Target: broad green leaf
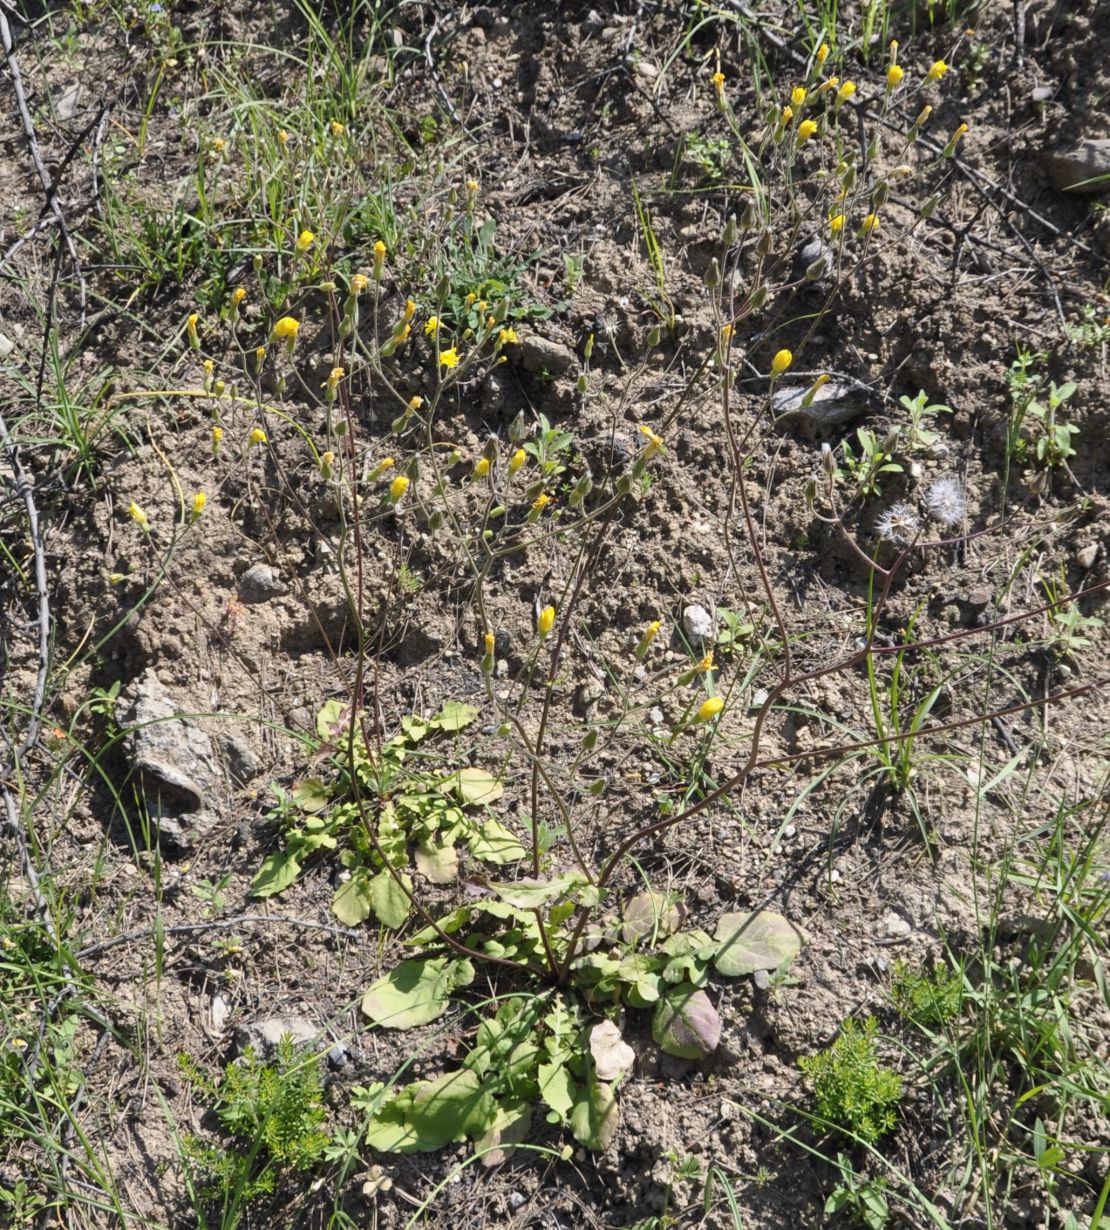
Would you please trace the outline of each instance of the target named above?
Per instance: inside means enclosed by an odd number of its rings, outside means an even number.
[[[687,983],[673,989],[659,1002],[653,1018],[652,1037],[665,1053],[681,1058],[696,1060],[706,1058],[715,1051],[719,1043],[721,1031],[720,1018],[705,992]]]
[[[397,817],[392,803],[386,803],[380,812],[377,829],[378,842],[385,857],[393,867],[407,864],[407,838],[404,827]]]
[[[439,928],[447,934],[453,934],[466,925],[470,920],[473,910],[472,906],[460,906],[447,915],[437,920]],[[403,941],[410,945],[420,947],[428,944],[441,942],[435,929],[430,926],[426,926]]]
[[[404,1153],[434,1151],[453,1141],[479,1136],[489,1131],[497,1121],[498,1109],[492,1093],[471,1070],[464,1068],[429,1081],[417,1082],[403,1089],[369,1120],[366,1143],[381,1151]]]
[[[449,732],[457,731],[472,723],[478,717],[480,710],[476,707],[465,702],[453,701],[448,701],[443,706],[439,713],[429,721],[429,726]]]
[[[547,1063],[539,1065],[537,1074],[541,1098],[559,1117],[560,1121],[565,1121],[575,1103],[577,1090],[577,1084],[565,1063]]]
[[[333,896],[332,912],[345,925],[353,927],[363,922],[369,917],[372,906],[368,879],[363,873],[355,871],[339,888]]]
[[[512,1146],[526,1139],[531,1124],[532,1108],[528,1102],[516,1101],[500,1104],[493,1123],[483,1136],[475,1142],[475,1151],[482,1154],[482,1166],[489,1167],[503,1163],[512,1152]]]
[[[504,864],[519,861],[525,857],[525,851],[520,841],[504,826],[492,817],[477,825],[467,836],[467,841],[471,854],[476,858],[483,861],[498,864]]]
[[[472,981],[474,974],[472,965],[466,960],[442,957],[404,960],[388,974],[374,982],[364,994],[361,1005],[363,1013],[376,1023],[388,1028],[407,1029],[436,1020],[445,1010],[453,990]]]
[[[409,916],[410,908],[409,898],[389,871],[383,870],[372,878],[369,885],[370,900],[375,914],[384,925],[392,929],[396,929],[402,926]],[[411,880],[407,875],[401,874],[401,879],[411,891]]]
[[[421,843],[414,848],[414,860],[418,871],[427,878],[430,883],[441,885],[452,883],[458,878],[458,851],[452,846],[439,846],[428,843]]]
[[[282,891],[294,882],[301,870],[300,862],[290,850],[273,852],[265,857],[251,884],[251,895],[255,897],[266,898]]]
[[[623,911],[622,937],[625,943],[631,944],[645,938],[655,937],[662,938],[677,930],[684,918],[685,909],[665,894],[648,890],[632,897],[625,905]]]
[[[330,741],[335,737],[342,722],[345,711],[349,719],[349,710],[342,700],[333,699],[326,702],[319,711],[316,720],[316,727],[321,740]]]
[[[441,789],[455,792],[465,804],[492,804],[504,795],[504,787],[495,776],[485,770],[474,767],[466,767],[452,774],[443,781]]]
[[[803,932],[779,913],[771,911],[758,911],[753,913],[728,913],[721,916],[717,925],[714,938],[719,946],[713,962],[718,972],[728,977],[753,973],[758,970],[773,970],[795,958],[800,951],[804,940]]]
[[[525,878],[512,882],[500,883],[492,883],[488,886],[505,902],[512,906],[524,909],[538,909],[566,895],[587,882],[580,872],[569,872],[550,880],[541,880]]]
[[[302,810],[309,813],[319,812],[327,805],[329,798],[329,791],[320,777],[311,777],[302,780],[295,785],[292,790],[292,797]]]
[[[619,1109],[611,1086],[603,1081],[594,1080],[580,1090],[580,1095],[570,1113],[570,1125],[573,1136],[588,1148],[595,1151],[604,1151],[615,1137],[619,1124]]]
[[[406,715],[401,718],[402,731],[409,742],[416,743],[423,739],[431,728],[429,722],[422,718],[412,715]]]

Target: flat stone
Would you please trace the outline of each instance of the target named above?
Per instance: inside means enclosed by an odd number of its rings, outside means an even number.
[[[1082,140],[1071,146],[1043,152],[1043,161],[1053,186],[1059,191],[1079,195],[1088,195],[1110,191],[1110,138]]]
[[[841,426],[863,415],[870,407],[870,390],[860,382],[831,380],[818,389],[809,407],[802,404],[813,383],[779,388],[772,394],[772,411],[776,423],[798,424],[807,429],[818,430]]]
[[[286,1036],[290,1037],[295,1047],[302,1048],[316,1040],[320,1031],[311,1021],[300,1015],[275,1015],[244,1024],[238,1027],[235,1034],[235,1045],[240,1054],[250,1047],[256,1056],[264,1060],[273,1056],[281,1039]]]
[[[912,931],[912,924],[895,910],[888,910],[880,922],[880,930],[883,935],[893,939],[900,939],[909,936]]]
[[[243,603],[258,604],[282,595],[286,592],[286,586],[274,568],[267,563],[259,563],[248,568],[240,577],[238,583],[238,596]]]
[[[13,352],[15,348],[15,343],[8,337],[4,334],[0,332],[0,360],[6,360]]]
[[[1075,559],[1076,565],[1082,570],[1086,571],[1093,567],[1096,561],[1098,555],[1099,547],[1098,543],[1093,543],[1085,546],[1076,552]]]
[[[564,375],[576,365],[576,357],[570,349],[561,343],[530,333],[521,338],[520,349],[521,364],[527,371],[538,374],[546,370],[553,377]]]
[[[693,604],[683,608],[682,621],[684,631],[690,642],[700,642],[712,637],[714,632],[714,624],[712,616],[705,608],[699,605]]]

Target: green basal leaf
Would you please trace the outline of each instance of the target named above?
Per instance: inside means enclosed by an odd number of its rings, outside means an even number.
[[[491,817],[480,823],[470,832],[466,838],[471,854],[479,860],[496,864],[505,864],[518,861],[525,857],[525,851],[520,841],[500,822]]]
[[[320,777],[311,777],[298,782],[292,789],[292,798],[302,810],[308,813],[320,812],[327,804],[329,800],[329,790]]]
[[[720,916],[714,936],[718,947],[713,963],[718,972],[728,977],[753,973],[758,970],[773,970],[795,958],[801,950],[804,940],[803,932],[783,916],[773,911],[760,911],[752,913],[730,913]]]
[[[532,1116],[532,1105],[526,1101],[507,1101],[499,1104],[494,1121],[484,1135],[475,1142],[475,1151],[482,1154],[482,1166],[490,1167],[503,1163],[513,1151],[512,1146],[525,1140],[530,1129]]]
[[[522,909],[537,909],[569,894],[577,888],[587,884],[585,877],[581,873],[574,871],[549,880],[541,880],[525,878],[509,883],[492,883],[488,886],[505,902]]]
[[[429,1081],[417,1082],[401,1090],[369,1120],[366,1140],[370,1146],[380,1151],[402,1153],[435,1151],[452,1142],[468,1137],[477,1138],[493,1129],[498,1119],[498,1108],[491,1091],[472,1070],[464,1068]]]
[[[342,700],[333,699],[326,702],[319,711],[316,720],[316,730],[322,740],[331,741],[336,737],[341,728],[345,728],[344,713],[349,717],[349,710]]]
[[[369,916],[372,908],[368,878],[363,872],[355,871],[339,888],[333,896],[332,913],[345,925],[352,927],[364,922]]]
[[[452,774],[443,780],[440,787],[445,791],[453,791],[465,804],[492,804],[504,795],[504,787],[495,776],[485,770],[474,767],[466,767]]]
[[[621,933],[623,941],[628,945],[643,939],[655,937],[661,939],[677,930],[682,923],[685,911],[669,895],[648,890],[632,897],[624,906]]]
[[[431,883],[439,885],[454,883],[458,876],[458,851],[452,846],[441,846],[428,843],[421,843],[414,849],[414,860],[418,871]]]
[[[375,914],[384,925],[392,929],[399,929],[408,918],[410,910],[410,898],[398,883],[393,874],[387,870],[381,870],[369,883],[370,900]],[[401,873],[400,878],[411,893],[412,883],[410,877]]]
[[[705,992],[686,982],[668,992],[658,1005],[653,1018],[652,1033],[654,1041],[666,1053],[684,1059],[698,1060],[706,1058],[715,1051],[719,1043],[721,1031],[720,1018]]]
[[[251,884],[251,895],[255,897],[266,898],[282,891],[294,882],[301,871],[301,865],[292,851],[274,851],[265,857]]]
[[[476,707],[461,701],[447,701],[438,714],[430,720],[429,727],[447,732],[457,731],[472,723],[478,717],[480,710]]]
[[[364,994],[361,1005],[363,1013],[376,1023],[388,1028],[407,1029],[435,1020],[445,1011],[451,994],[456,987],[467,985],[473,980],[474,970],[470,962],[464,959],[442,957],[438,958],[416,958],[403,961],[388,974],[374,982]]]
[[[412,715],[406,715],[401,718],[402,730],[407,740],[412,743],[417,743],[425,737],[431,728],[431,724],[425,719]]]
[[[570,1113],[570,1127],[575,1138],[588,1148],[595,1151],[604,1151],[615,1137],[619,1124],[619,1108],[611,1086],[607,1082],[594,1080],[580,1087],[580,1093]]]
[[[560,1122],[565,1122],[575,1104],[578,1093],[578,1085],[565,1062],[552,1062],[539,1065],[537,1073],[540,1095],[542,1099],[556,1114]]]
[[[392,866],[400,866],[407,863],[407,837],[404,827],[399,820],[392,803],[387,802],[382,808],[378,819],[377,834],[378,842],[384,856]]]

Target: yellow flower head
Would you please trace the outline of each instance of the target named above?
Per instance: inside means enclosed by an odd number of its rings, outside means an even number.
[[[290,346],[296,341],[299,329],[299,322],[291,316],[285,316],[277,320],[273,328],[273,335],[275,339],[287,341]]]
[[[817,123],[811,120],[805,120],[799,124],[797,132],[797,141],[799,145],[803,143],[817,131]]]
[[[948,70],[948,64],[943,60],[937,60],[932,64],[927,73],[926,80],[929,82],[939,81]]]
[[[653,456],[664,443],[663,438],[655,433],[651,428],[646,425],[640,425],[639,431],[647,438],[647,443],[645,447],[644,454],[645,458]]]
[[[913,127],[918,128],[927,122],[933,109],[931,105],[926,105],[921,111],[915,120]]]
[[[774,355],[771,366],[771,374],[772,378],[776,378],[782,375],[790,366],[793,360],[793,353],[788,349],[782,349]]]
[[[539,514],[548,504],[552,502],[552,498],[547,492],[541,492],[532,503],[532,510]]]
[[[438,334],[440,323],[437,316],[433,315],[428,318],[424,328],[425,335],[434,335]]]
[[[387,253],[387,248],[383,241],[379,240],[375,242],[373,249],[375,261],[375,271],[379,273]]]
[[[837,104],[843,103],[855,93],[857,88],[854,82],[846,81],[838,88],[836,99]]]
[[[518,448],[511,457],[508,466],[508,472],[510,476],[514,475],[524,466],[526,459],[526,451],[522,448]]]
[[[841,232],[845,224],[846,219],[844,213],[839,213],[831,218],[829,224],[831,232],[835,235]]]
[[[550,632],[554,623],[556,613],[554,606],[548,605],[540,613],[537,620],[537,633],[541,639],[546,637]]]
[[[636,656],[642,658],[645,654],[649,646],[662,627],[662,620],[654,620],[647,625],[636,648]]]
[[[226,147],[226,142],[224,139],[217,137],[212,142],[212,151],[219,154],[225,151]]]
[[[246,297],[247,293],[245,289],[241,287],[239,287],[232,292],[231,299],[233,306],[238,307]]]
[[[485,654],[492,657],[496,643],[495,636],[492,632],[485,632],[483,639]]]
[[[418,395],[414,395],[410,400],[408,404],[410,409],[417,412],[424,404],[424,399]]]
[[[320,457],[320,461],[319,466],[322,477],[329,478],[335,461],[335,453],[331,450],[326,450]]]
[[[344,368],[336,366],[329,373],[326,383],[328,389],[333,392],[345,373]]]
[[[396,503],[403,497],[409,486],[410,481],[405,475],[397,475],[392,481],[390,485],[389,492],[391,500]]]
[[[315,234],[311,230],[305,229],[299,235],[296,244],[297,251],[302,254],[306,253],[313,245],[315,238]]]
[[[792,90],[791,99],[791,104],[796,108],[800,107],[806,102],[807,92],[804,86],[797,86]]]
[[[369,279],[361,273],[357,273],[352,276],[350,284],[350,293],[354,296],[358,296],[366,289]]]
[[[887,72],[886,77],[887,86],[888,90],[894,90],[901,82],[904,76],[904,70],[899,66],[895,64],[890,66]]]
[[[256,368],[260,370],[265,360],[266,354],[266,348],[262,346],[257,347],[255,352]]]
[[[730,341],[734,332],[734,326],[731,324],[725,324],[721,329],[721,341],[722,345],[727,345]]]
[[[480,185],[478,181],[474,179],[467,179],[466,186],[469,194],[472,195],[476,194],[479,190]]]
[[[475,479],[480,479],[485,477],[489,474],[490,468],[490,462],[488,458],[482,457],[475,465],[471,476]]]
[[[416,304],[411,298],[406,300],[406,304],[402,318],[406,323],[412,320],[416,311]]]
[[[142,507],[133,500],[129,506],[128,512],[131,517],[136,523],[144,534],[150,532],[150,525],[147,515]]]
[[[199,492],[194,495],[192,506],[192,515],[194,519],[199,517],[203,512],[208,498],[204,492]]]
[[[284,149],[287,144],[289,139],[289,135],[287,131],[282,129],[277,133],[277,138],[280,146]]]
[[[268,438],[264,430],[255,426],[250,433],[249,438],[249,445],[253,447],[263,445],[268,442]]]
[[[203,362],[203,369],[206,374],[210,376],[214,371],[214,360],[208,359]]]
[[[199,337],[197,327],[199,320],[199,314],[193,313],[187,317],[186,327],[189,346],[193,349],[198,349],[200,345]]]
[[[876,213],[872,212],[865,217],[861,226],[860,233],[864,236],[870,236],[878,226],[880,219]]]
[[[794,114],[794,109],[788,105],[783,108],[781,115],[781,123],[784,125],[788,124],[793,118]]]
[[[500,344],[518,344],[519,338],[514,328],[510,327],[499,329],[498,339]]]
[[[827,43],[822,43],[817,50],[815,55],[816,63],[822,67],[829,55],[830,50]]]
[[[334,119],[330,121],[329,128],[330,132],[333,137],[337,137],[345,131],[345,126],[340,122]]]
[[[373,478],[377,478],[381,476],[395,465],[395,461],[393,457],[387,456],[380,461],[371,476]]]
[[[711,81],[715,89],[719,91],[723,90],[725,80],[725,76],[722,71],[717,71],[711,76]]]
[[[700,672],[707,672],[714,670],[714,656],[711,649],[699,662],[696,669]]]
[[[452,369],[457,367],[460,361],[456,348],[452,347],[439,353],[439,363],[443,368]]]
[[[211,434],[212,451],[214,455],[218,453],[223,437],[223,429],[218,425],[212,427]]]
[[[719,697],[710,697],[700,705],[695,716],[695,722],[700,723],[708,722],[719,715],[724,707],[724,700]]]

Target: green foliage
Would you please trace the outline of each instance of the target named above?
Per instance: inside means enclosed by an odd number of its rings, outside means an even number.
[[[286,1170],[311,1170],[323,1160],[330,1139],[322,1129],[326,1119],[316,1057],[298,1055],[288,1035],[280,1040],[272,1063],[262,1063],[249,1047],[238,1060],[227,1063],[221,1080],[214,1085],[186,1054],[179,1057],[181,1070],[214,1110],[219,1123],[242,1147],[229,1148],[210,1145],[196,1136],[186,1138],[185,1149],[203,1196],[226,1207],[230,1204],[238,1205],[274,1190],[277,1178]]]
[[[839,1036],[830,1047],[812,1056],[799,1058],[799,1065],[812,1084],[816,1112],[846,1134],[872,1144],[889,1131],[896,1123],[896,1107],[901,1095],[901,1079],[894,1071],[881,1067],[876,1056],[875,1040],[878,1023],[871,1017],[861,1025],[850,1018],[844,1021]]]
[[[867,428],[862,427],[855,429],[859,450],[858,456],[846,439],[841,445],[844,468],[860,496],[881,496],[881,476],[885,474],[902,473],[903,467],[892,460],[892,451],[897,440],[897,428],[881,440]]]
[[[444,746],[445,736],[456,735],[474,721],[478,709],[460,702],[448,702],[433,718],[403,717],[400,732],[377,748],[366,743],[360,722],[351,730],[350,713],[336,700],[325,704],[316,720],[319,735],[333,751],[329,761],[333,774],[304,779],[288,794],[275,785],[277,805],[270,814],[283,830],[284,846],[266,856],[252,883],[252,895],[263,898],[281,892],[296,880],[308,859],[319,851],[337,849],[346,876],[332,899],[332,911],[345,925],[354,926],[373,915],[385,926],[398,929],[410,914],[411,880],[405,869],[412,865],[436,885],[450,883],[457,879],[460,844],[475,858],[495,866],[517,862],[525,851],[516,836],[488,811],[503,794],[503,786],[487,771],[460,763],[459,753]]]
[[[1010,369],[1009,378],[1012,406],[1008,442],[1011,454],[1021,463],[1034,458],[1038,464],[1050,468],[1061,466],[1077,453],[1072,446],[1073,437],[1079,434],[1079,427],[1060,420],[1058,413],[1077,391],[1077,384],[1069,382],[1059,386],[1037,369],[1048,359],[1045,353],[1020,349]]]
[[[539,414],[539,430],[535,438],[524,444],[524,450],[534,458],[538,464],[542,481],[546,485],[555,481],[566,469],[565,462],[575,439],[571,433],[553,426],[545,415]]]
[[[1090,645],[1092,640],[1083,633],[1096,631],[1104,626],[1104,621],[1097,617],[1084,615],[1075,601],[1062,601],[1068,590],[1065,573],[1062,565],[1059,578],[1055,580],[1045,578],[1040,582],[1047,601],[1053,604],[1046,614],[1049,632],[1047,640],[1051,651],[1059,658],[1075,658],[1076,652]]]
[[[841,1180],[826,1200],[825,1213],[843,1213],[850,1217],[855,1224],[868,1230],[884,1230],[890,1215],[889,1205],[885,1195],[887,1183],[881,1178],[867,1178],[856,1173],[849,1157],[842,1153],[836,1158]]]
[[[900,403],[909,413],[910,423],[907,433],[906,446],[911,449],[931,447],[941,439],[941,434],[926,427],[925,422],[928,417],[940,413],[952,413],[951,407],[943,404],[929,404],[927,392],[921,390],[914,398],[904,395],[900,397]]]
[[[908,1019],[928,1028],[948,1026],[954,1023],[960,1012],[963,1000],[963,976],[939,962],[929,968],[897,962],[894,967],[890,994],[899,1013]]]

